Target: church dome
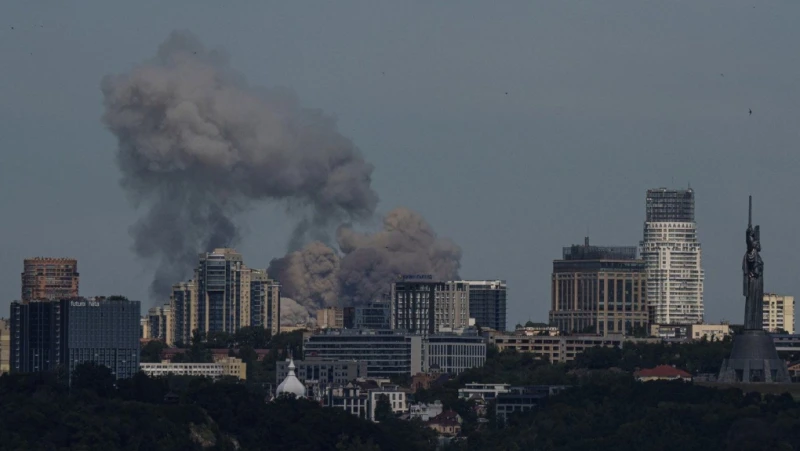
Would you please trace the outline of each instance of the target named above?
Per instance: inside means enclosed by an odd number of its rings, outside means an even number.
[[[305,397],[306,393],[306,388],[295,375],[295,366],[292,359],[290,362],[288,369],[289,369],[289,373],[282,383],[276,388],[276,396],[279,396],[285,393],[289,393],[293,394],[298,398]]]

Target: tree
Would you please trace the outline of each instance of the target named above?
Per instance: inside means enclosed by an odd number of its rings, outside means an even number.
[[[101,397],[109,397],[115,393],[115,378],[111,371],[108,367],[89,361],[77,365],[73,371],[72,375],[71,386],[74,389],[92,391]]]
[[[378,396],[374,413],[374,418],[376,422],[382,422],[394,419],[394,416],[389,398],[386,394],[382,394]]]
[[[270,341],[269,330],[256,326],[248,326],[239,329],[234,335],[233,340],[236,347],[241,347],[248,346],[254,349],[265,349]]]
[[[147,363],[157,363],[161,361],[161,354],[166,347],[166,344],[159,340],[151,340],[141,347],[140,356],[140,361]]]

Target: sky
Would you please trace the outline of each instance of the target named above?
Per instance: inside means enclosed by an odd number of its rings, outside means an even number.
[[[8,1],[0,3],[0,261],[0,316],[7,316],[9,302],[19,298],[23,258],[37,256],[77,257],[83,295],[123,294],[150,307],[157,301],[147,296],[154,264],[134,256],[129,228],[140,215],[120,188],[114,136],[103,127],[100,81],[107,74],[122,73],[150,57],[173,30],[191,30],[207,47],[225,49],[251,85],[292,88],[303,105],[337,116],[339,128],[375,167],[373,185],[380,196],[379,215],[401,205],[422,213],[440,235],[453,239],[463,250],[461,277],[471,279],[507,279],[509,287],[508,326],[529,320],[547,321],[552,264],[564,247],[589,237],[597,245],[636,245],[641,240],[647,188],[692,186],[696,193],[696,219],[704,257],[706,321],[742,321],[744,302],[741,292],[741,258],[744,252],[748,194],[753,194],[754,222],[761,225],[766,291],[800,295],[798,223],[800,109],[799,3],[788,1],[618,1],[396,2],[343,0],[335,2],[239,2],[235,7],[209,2],[36,2]],[[246,213],[243,241],[237,246],[249,267],[266,267],[271,259],[283,256],[294,221],[280,205],[263,204]]]

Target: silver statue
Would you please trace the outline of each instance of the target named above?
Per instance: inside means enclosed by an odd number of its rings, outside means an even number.
[[[746,233],[747,251],[744,256],[742,265],[743,273],[743,293],[746,298],[745,311],[745,321],[744,326],[745,330],[760,330],[763,326],[763,261],[760,256],[760,226],[752,226],[752,198],[751,196],[749,202],[748,227]]]

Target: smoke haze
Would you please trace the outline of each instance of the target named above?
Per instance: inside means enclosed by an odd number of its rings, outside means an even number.
[[[173,32],[158,50],[156,57],[139,65],[124,74],[108,76],[101,81],[105,110],[102,121],[118,140],[117,159],[122,175],[122,184],[134,206],[146,211],[130,230],[136,255],[156,262],[156,272],[149,291],[156,299],[168,297],[171,285],[188,277],[197,261],[197,254],[219,247],[232,247],[239,239],[238,214],[256,201],[282,201],[299,219],[289,247],[295,250],[311,239],[324,239],[328,231],[345,221],[359,221],[371,217],[379,200],[371,185],[372,166],[366,162],[351,141],[337,132],[335,120],[319,111],[301,107],[291,91],[250,87],[241,75],[230,69],[226,53],[207,49],[189,32]],[[320,253],[334,266],[312,273],[315,280],[302,284],[308,291],[301,291],[304,301],[326,306],[334,302],[336,258]],[[287,273],[300,278],[292,270],[303,265],[312,266],[317,262],[291,257]]]
[[[283,292],[310,311],[329,306],[346,306],[355,305],[379,299],[389,290],[390,284],[403,274],[415,273],[430,274],[437,278],[445,280],[459,279],[461,248],[448,239],[438,237],[421,215],[406,208],[397,208],[388,213],[384,219],[382,229],[374,234],[357,232],[348,226],[340,227],[337,234],[339,253],[319,242],[314,242],[280,259],[274,259],[267,272],[281,282]]]

